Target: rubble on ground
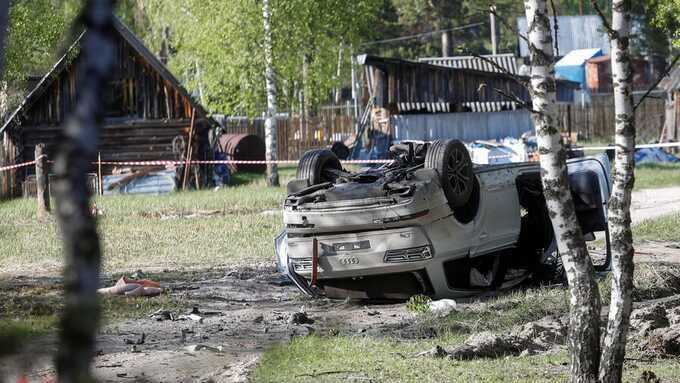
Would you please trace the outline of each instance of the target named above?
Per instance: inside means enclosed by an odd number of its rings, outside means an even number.
[[[666,327],[670,325],[669,320],[667,317],[666,310],[662,305],[655,305],[634,310],[631,314],[630,321],[630,328],[638,334],[644,336],[648,335],[652,331],[657,329]]]
[[[568,330],[568,323],[564,318],[556,317],[547,317],[542,319],[519,326],[508,333],[502,334],[495,334],[487,331],[471,335],[463,344],[448,349],[438,346],[433,349],[419,353],[418,356],[448,357],[452,359],[465,360],[480,358],[494,358],[506,356],[530,355],[535,353],[548,351],[566,342]]]

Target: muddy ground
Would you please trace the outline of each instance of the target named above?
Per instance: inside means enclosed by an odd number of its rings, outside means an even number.
[[[163,281],[170,294],[181,298],[186,307],[172,311],[163,318],[151,316],[152,312],[142,319],[128,320],[103,326],[98,337],[97,356],[94,363],[95,375],[102,381],[134,381],[148,379],[157,382],[184,382],[195,381],[244,382],[266,347],[312,333],[385,337],[413,338],[415,316],[407,311],[404,304],[368,304],[353,302],[322,300],[310,300],[302,296],[294,286],[285,283],[276,271],[272,262],[252,268],[196,271],[171,271]],[[30,378],[39,380],[53,376],[52,357],[55,345],[54,338],[47,337],[26,348],[21,359],[0,361],[0,373],[17,373],[22,361],[30,361]],[[664,205],[663,213],[668,213],[669,209],[680,208],[680,188],[666,190],[662,193],[638,195],[634,206],[638,209],[634,219],[650,218],[661,214],[660,205]],[[680,249],[677,243],[645,243],[637,246],[636,261],[680,263]],[[58,289],[60,279],[52,276],[39,278],[13,276],[3,282],[3,288],[42,285]],[[294,313],[305,311],[309,320],[302,323],[291,323]],[[200,321],[182,317],[191,311],[194,306]],[[112,283],[116,280],[111,276],[106,282]],[[465,310],[467,304],[462,302],[460,309]]]
[[[415,316],[405,309],[405,304],[370,304],[320,299],[312,300],[302,296],[295,287],[284,283],[273,264],[262,264],[255,268],[182,272],[170,272],[164,285],[171,295],[181,298],[184,308],[171,310],[172,319],[151,316],[152,312],[142,319],[128,320],[104,326],[100,331],[94,368],[97,376],[101,381],[133,381],[148,378],[155,382],[182,382],[197,381],[238,382],[245,381],[265,349],[269,346],[311,333],[382,337],[386,336],[411,340],[416,334]],[[44,339],[26,351],[34,365],[30,369],[32,378],[42,379],[54,375],[50,355],[54,350],[54,339]],[[655,256],[656,261],[680,261],[680,250],[668,244],[654,243],[652,248],[638,246],[639,251],[658,254],[661,247],[667,257]],[[35,281],[25,278],[17,278],[4,287],[17,288],[23,285],[54,284],[56,290],[58,279]],[[293,315],[301,311],[305,311],[310,323],[291,323]],[[196,321],[182,316],[190,313],[195,306],[202,320]],[[464,310],[474,303],[460,302],[459,309]],[[7,365],[17,363],[9,360]]]

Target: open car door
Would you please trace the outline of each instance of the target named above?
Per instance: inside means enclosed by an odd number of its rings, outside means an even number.
[[[578,220],[586,239],[595,239],[595,234],[604,232],[605,240],[605,259],[603,264],[596,264],[596,270],[600,271],[609,270],[611,261],[611,253],[609,237],[607,210],[612,187],[610,162],[605,153],[596,156],[577,158],[567,160],[568,176]]]

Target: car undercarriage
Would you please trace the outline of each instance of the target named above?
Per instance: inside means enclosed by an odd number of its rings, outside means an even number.
[[[468,296],[512,287],[530,278],[552,283],[565,279],[543,194],[538,163],[519,163],[479,166],[473,165],[466,147],[457,140],[427,142],[408,142],[392,146],[393,161],[377,168],[369,168],[354,172],[346,171],[332,151],[320,149],[307,152],[300,161],[296,179],[288,184],[288,195],[284,202],[284,229],[275,242],[279,268],[306,294],[340,298],[381,299],[406,299],[418,293],[438,298]],[[610,191],[609,163],[606,156],[569,159],[568,174],[581,229],[591,239],[599,232],[604,232],[608,248],[606,209]],[[609,267],[607,258],[601,268]]]

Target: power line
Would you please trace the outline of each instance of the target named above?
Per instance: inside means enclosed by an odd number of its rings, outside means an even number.
[[[366,46],[379,44],[384,43],[388,43],[407,40],[436,34],[444,32],[468,29],[486,24],[483,22],[477,22],[479,23],[474,23],[452,28],[436,30],[434,31],[421,33],[413,35],[403,36],[395,38],[373,41],[360,44],[362,46]]]

